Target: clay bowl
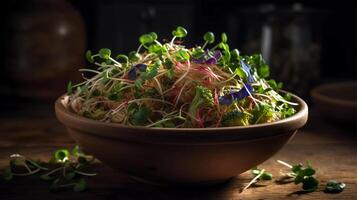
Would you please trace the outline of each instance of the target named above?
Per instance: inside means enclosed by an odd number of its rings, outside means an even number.
[[[208,128],[155,128],[133,127],[112,123],[105,123],[85,118],[67,110],[61,102],[62,96],[55,102],[56,117],[66,126],[71,137],[87,152],[95,156],[100,160],[113,168],[138,180],[160,185],[179,185],[189,186],[210,185],[223,182],[267,160],[286,144],[302,126],[306,123],[308,115],[308,108],[305,102],[293,94],[293,101],[298,103],[296,114],[288,118],[276,122],[242,127]]]
[[[318,86],[311,91],[311,95],[314,103],[314,105],[319,112],[324,118],[329,119],[336,122],[346,124],[344,123],[355,124],[357,120],[357,82],[341,82],[339,83],[335,83],[325,84]]]

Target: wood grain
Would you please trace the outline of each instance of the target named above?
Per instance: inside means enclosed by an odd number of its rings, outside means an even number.
[[[295,138],[273,157],[262,164],[261,167],[274,174],[274,179],[278,177],[280,171],[289,170],[275,161],[278,159],[293,163],[303,162],[309,159],[313,166],[317,168],[317,176],[321,183],[318,191],[306,194],[297,194],[301,187],[300,185],[288,184],[280,185],[272,181],[261,182],[261,186],[250,188],[242,193],[239,192],[252,178],[251,172],[246,172],[221,185],[207,188],[166,188],[147,185],[137,182],[127,176],[114,171],[100,162],[95,168],[99,175],[88,179],[89,187],[87,191],[79,193],[68,190],[57,193],[48,192],[48,184],[33,177],[27,178],[19,178],[11,182],[0,181],[0,199],[8,200],[15,199],[57,199],[157,199],[253,199],[275,200],[280,199],[357,199],[357,153],[355,127],[347,129],[322,120],[318,115],[313,115],[304,129],[299,131]],[[53,151],[58,147],[74,147],[74,142],[70,139],[65,130],[52,115],[47,116],[43,115],[36,116],[32,113],[32,118],[25,115],[19,117],[3,118],[0,123],[0,171],[8,165],[8,155],[15,153],[19,153],[35,159],[48,160]],[[325,182],[332,179],[342,181],[348,185],[341,194],[326,194],[322,192]]]

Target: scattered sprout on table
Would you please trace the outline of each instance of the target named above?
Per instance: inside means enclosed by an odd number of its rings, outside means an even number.
[[[78,146],[75,146],[71,152],[67,149],[60,149],[55,151],[50,161],[48,162],[36,161],[19,154],[14,154],[10,156],[10,162],[9,167],[6,168],[3,177],[6,181],[10,181],[16,177],[35,176],[42,180],[50,182],[50,186],[49,187],[50,191],[57,191],[62,189],[71,188],[75,191],[84,191],[87,187],[87,183],[84,177],[96,176],[96,173],[88,172],[90,166],[95,160],[94,156],[86,155],[80,150]]]

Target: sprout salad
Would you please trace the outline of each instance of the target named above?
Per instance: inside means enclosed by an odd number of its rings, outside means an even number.
[[[173,128],[193,128],[239,126],[245,126],[276,121],[291,116],[297,111],[293,108],[298,104],[291,102],[289,93],[278,93],[283,85],[269,78],[269,68],[263,59],[261,55],[242,56],[237,49],[230,49],[227,40],[227,35],[223,32],[218,39],[211,31],[204,34],[202,44],[190,48],[183,45],[183,38],[188,34],[185,28],[179,26],[172,32],[173,38],[169,41],[164,43],[159,41],[157,34],[153,32],[139,36],[140,45],[137,50],[131,52],[127,55],[121,54],[114,56],[110,49],[104,48],[94,55],[90,50],[86,54],[86,58],[95,68],[81,69],[84,81],[74,85],[70,82],[67,87],[67,94],[64,99],[68,109],[84,117],[105,122],[109,122],[132,126],[160,127]]]

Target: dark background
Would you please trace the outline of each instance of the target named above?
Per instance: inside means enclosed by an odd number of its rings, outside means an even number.
[[[321,43],[321,62],[319,66],[321,73],[321,79],[355,79],[356,75],[356,3],[352,1],[342,3],[334,1],[307,1],[301,4],[305,9],[300,12],[293,12],[292,6],[300,1],[261,1],[256,0],[250,1],[205,1],[201,0],[165,1],[145,1],[129,0],[123,1],[107,0],[96,2],[80,1],[71,1],[76,8],[81,12],[86,24],[88,36],[87,42],[88,48],[96,50],[106,46],[117,52],[127,52],[137,47],[140,34],[151,31],[155,31],[163,38],[170,38],[172,29],[179,25],[186,27],[190,32],[186,42],[191,45],[202,41],[201,37],[208,30],[217,33],[226,32],[229,37],[231,46],[236,47],[244,52],[243,45],[250,39],[249,35],[252,29],[259,33],[263,23],[267,21],[267,16],[273,16],[277,18],[281,26],[301,16],[306,18],[306,25],[312,35],[312,42]],[[275,10],[270,13],[261,11],[264,7],[275,6]]]
[[[226,1],[180,0],[167,1],[159,0],[154,1],[126,0],[121,1],[109,0],[97,1],[75,0],[68,1],[56,0],[30,0],[28,1],[13,1],[2,6],[1,48],[0,54],[2,62],[0,94],[5,97],[0,101],[29,100],[50,102],[65,91],[68,80],[80,81],[80,74],[76,71],[85,65],[83,57],[85,50],[90,49],[94,52],[103,47],[110,48],[115,54],[128,52],[137,48],[139,36],[145,32],[156,31],[161,39],[171,39],[171,31],[178,25],[183,26],[190,32],[184,43],[188,46],[202,43],[202,35],[207,31],[213,31],[218,35],[222,32],[226,32],[229,38],[229,43],[232,48],[237,47],[243,54],[262,53],[263,27],[268,27],[271,35],[263,40],[269,43],[269,56],[264,58],[270,63],[273,78],[285,82],[285,88],[304,97],[309,101],[309,90],[320,83],[356,80],[356,3],[352,1],[341,2],[331,1],[277,1],[247,0],[230,2]],[[70,30],[62,34],[61,30]]]

